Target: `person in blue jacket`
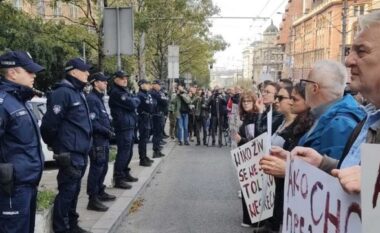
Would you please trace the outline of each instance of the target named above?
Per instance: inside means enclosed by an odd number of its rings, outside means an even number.
[[[142,79],[138,81],[139,89],[138,96],[141,102],[138,108],[138,112],[139,116],[138,121],[139,137],[139,141],[138,148],[140,160],[140,166],[144,166],[149,167],[154,162],[147,155],[147,144],[149,140],[150,134],[152,127],[152,116],[154,105],[153,100],[149,92],[151,88],[150,84],[146,79]]]
[[[343,96],[347,77],[347,72],[345,67],[338,62],[326,60],[322,60],[315,63],[307,78],[300,81],[305,85],[306,97],[306,102],[311,108],[311,112],[316,121],[311,128],[300,140],[298,146],[310,147],[322,154],[328,155],[332,158],[337,159],[341,157],[345,145],[357,124],[365,117],[365,113],[359,106],[356,100],[350,95]]]
[[[137,119],[136,110],[140,103],[139,99],[131,94],[130,93],[127,88],[129,75],[120,69],[114,74],[113,85],[109,93],[110,96],[109,103],[110,108],[116,135],[117,151],[116,159],[114,167],[114,187],[124,189],[130,189],[132,186],[126,182],[135,182],[139,180],[130,174],[129,164],[132,157],[134,140],[134,131]]]
[[[165,156],[161,151],[162,148],[160,144],[164,137],[165,115],[166,110],[168,106],[168,99],[165,95],[161,90],[161,83],[159,79],[153,81],[152,89],[150,93],[152,97],[154,104],[152,118],[153,130],[152,128],[153,134],[153,140],[152,138],[153,146],[153,158],[157,158]]]
[[[100,201],[111,201],[117,198],[113,195],[109,194],[105,192],[105,185],[103,184],[108,170],[109,150],[109,140],[114,134],[111,125],[110,118],[106,110],[103,100],[104,93],[107,89],[107,83],[108,77],[101,72],[98,72],[91,75],[88,82],[92,85],[92,89],[86,97],[90,112],[89,114],[93,128],[93,143],[89,154],[90,160],[90,166],[87,183],[87,193],[89,196],[89,200],[87,208],[88,210],[101,211],[105,211],[109,208]]]
[[[57,233],[61,232],[80,233],[89,232],[78,226],[78,221],[79,215],[76,211],[77,203],[81,185],[81,180],[85,172],[87,164],[87,158],[92,142],[92,125],[89,116],[89,109],[83,91],[88,79],[90,66],[86,64],[81,58],[76,58],[68,61],[65,67],[65,77],[58,83],[54,87],[47,100],[47,109],[45,114],[42,119],[41,130],[42,137],[46,144],[53,149],[55,158],[59,167],[57,179],[58,183],[58,193],[54,201],[53,220],[53,230]]]
[[[0,149],[0,233],[33,233],[35,224],[36,202],[37,188],[40,181],[44,165],[44,159],[40,141],[40,134],[37,120],[33,113],[31,106],[26,102],[34,96],[33,85],[37,74],[45,69],[33,61],[31,56],[27,53],[22,51],[10,51],[0,56]]]

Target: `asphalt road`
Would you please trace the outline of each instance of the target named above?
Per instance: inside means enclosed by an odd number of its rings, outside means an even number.
[[[123,233],[239,233],[252,232],[252,229],[241,228],[240,224],[242,218],[241,201],[238,197],[239,186],[235,172],[229,152],[229,148],[185,146],[176,146],[170,155],[166,157],[161,166],[149,185],[139,197],[131,209],[129,214],[120,226],[116,232]]]

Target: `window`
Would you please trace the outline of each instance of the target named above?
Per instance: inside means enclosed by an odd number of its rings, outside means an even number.
[[[37,11],[40,16],[45,16],[45,4],[44,0],[39,0],[37,6]]]
[[[56,1],[54,4],[54,17],[58,17],[61,16],[61,3],[60,1]]]
[[[13,4],[14,8],[18,9],[18,10],[22,9],[23,5],[23,0],[13,0]]]
[[[357,5],[353,7],[355,8],[354,9],[353,13],[355,17],[362,15],[365,13],[365,5]]]
[[[75,19],[78,17],[77,14],[78,16],[77,12],[78,14],[77,7],[75,5],[71,4],[70,5],[70,17]]]

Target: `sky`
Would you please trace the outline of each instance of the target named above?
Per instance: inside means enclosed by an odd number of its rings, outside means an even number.
[[[224,39],[229,45],[224,51],[216,53],[214,56],[215,62],[213,69],[242,69],[242,51],[249,44],[256,40],[260,40],[262,35],[261,34],[270,24],[270,20],[236,19],[211,19],[213,26],[210,31],[214,35],[222,35]],[[258,16],[263,17],[269,17],[273,20],[274,24],[278,27],[282,19],[282,14],[287,4],[288,0],[213,0],[213,3],[220,8],[220,12],[218,16],[237,17],[254,17]]]

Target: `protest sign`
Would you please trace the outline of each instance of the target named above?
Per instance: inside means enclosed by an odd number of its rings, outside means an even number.
[[[251,221],[253,223],[266,219],[272,216],[273,214],[275,191],[275,184],[273,176],[266,175],[260,168],[259,161],[268,150],[269,145],[267,143],[267,133],[265,133],[247,143],[231,151],[233,162],[236,167],[239,181],[246,204]]]
[[[349,195],[343,190],[337,178],[333,177],[321,170],[299,159],[288,159],[284,190],[284,204],[283,227],[282,233],[299,233],[303,232],[322,233],[361,233],[361,216],[360,199],[359,195]]]
[[[369,233],[376,233],[380,232],[380,195],[379,197],[380,189],[380,145],[372,144],[362,144],[361,151],[361,167],[362,165],[361,173],[361,186],[362,220],[362,232]]]

